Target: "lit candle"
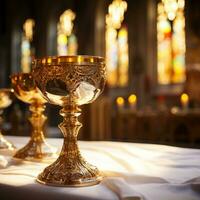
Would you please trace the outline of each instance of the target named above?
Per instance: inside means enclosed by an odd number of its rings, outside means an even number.
[[[124,108],[124,104],[125,102],[123,97],[117,97],[116,102],[116,103],[118,107],[118,109],[123,109]]]
[[[52,60],[52,58],[48,58],[47,61],[48,64],[51,64]]]
[[[137,98],[138,97],[134,94],[131,94],[128,98],[129,105],[132,110],[136,110]]]
[[[189,101],[189,96],[185,93],[182,94],[180,99],[181,103],[183,109],[188,109]]]

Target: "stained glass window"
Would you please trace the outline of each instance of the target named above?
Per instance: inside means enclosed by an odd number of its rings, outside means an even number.
[[[107,77],[108,83],[110,87],[123,87],[127,86],[128,82],[128,65],[129,61],[128,52],[128,32],[127,27],[123,26],[122,23],[124,19],[124,14],[127,9],[127,5],[126,1],[120,0],[114,0],[110,6],[109,4],[108,13],[106,16],[106,55]]]
[[[112,86],[116,86],[117,84],[117,69],[118,57],[117,48],[118,50],[117,41],[117,32],[114,28],[110,27],[109,26],[106,30],[106,57],[107,75],[107,80],[109,85]]]
[[[158,4],[157,33],[157,58],[158,84],[170,84],[183,83],[185,80],[185,28],[184,5],[184,0],[164,0]],[[177,6],[171,6],[175,4]]]
[[[31,71],[31,62],[32,58],[34,55],[34,49],[32,45],[33,35],[33,29],[35,25],[35,23],[33,19],[27,19],[23,25],[23,30],[21,46],[21,68],[22,72],[27,73]]]
[[[69,9],[65,11],[60,17],[57,28],[57,51],[58,55],[76,55],[77,53],[78,46],[77,39],[74,33],[73,32],[73,22],[75,18],[75,13],[71,10]]]
[[[176,83],[177,82],[181,82],[185,81],[185,48],[186,50],[185,43],[185,19],[183,13],[184,12],[178,12],[178,13],[174,21],[173,22],[173,36],[172,40],[173,54],[173,71],[174,69],[173,77],[172,81]]]
[[[118,59],[119,77],[119,86],[121,86],[122,87],[127,85],[128,83],[128,50],[128,32],[126,27],[122,27],[119,31],[118,36]]]

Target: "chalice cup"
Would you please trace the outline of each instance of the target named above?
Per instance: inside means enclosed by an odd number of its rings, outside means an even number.
[[[60,56],[58,57],[49,57],[41,59],[35,59],[32,64],[33,69],[32,73],[37,86],[49,103],[58,105],[62,107],[60,114],[63,118],[63,122],[59,124],[59,127],[64,136],[64,141],[61,152],[56,161],[46,168],[45,168],[43,172],[38,175],[37,181],[44,184],[58,186],[85,186],[94,185],[100,182],[102,178],[100,171],[94,166],[85,161],[85,160],[81,155],[78,147],[77,140],[78,132],[82,125],[78,120],[78,117],[81,113],[79,106],[93,102],[103,90],[105,82],[105,66],[104,59],[100,57],[88,56]]]
[[[31,137],[28,143],[22,148],[18,150],[14,156],[14,158],[15,158],[34,161],[35,160],[47,160],[55,157],[56,155],[56,149],[49,145],[46,141],[44,135],[44,128],[47,117],[44,114],[46,100],[43,98],[35,84],[32,75],[29,73],[19,73],[17,74],[11,75],[11,79],[12,87],[17,98],[22,101],[26,103],[30,104],[29,109],[31,111],[31,115],[29,119],[31,126]]]
[[[0,149],[6,149],[13,150],[15,149],[14,145],[5,139],[2,133],[3,116],[2,118],[3,111],[4,109],[11,105],[13,98],[14,94],[13,96],[13,90],[11,89],[4,88],[0,89]]]

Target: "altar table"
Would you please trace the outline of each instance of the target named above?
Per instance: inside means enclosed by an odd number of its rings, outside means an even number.
[[[0,150],[0,200],[5,200],[9,199],[16,200],[92,200],[163,200],[200,200],[200,150],[174,147],[162,145],[145,144],[118,142],[90,142],[80,141],[79,144],[82,154],[89,162],[97,166],[103,173],[105,177],[100,184],[93,186],[76,188],[74,187],[55,187],[38,184],[35,180],[37,176],[49,163],[42,163],[23,161],[14,161],[11,156],[13,152]],[[19,148],[23,146],[28,141],[28,137],[17,137],[7,136],[6,138],[11,141]],[[62,145],[62,139],[48,139],[48,142],[60,149]]]

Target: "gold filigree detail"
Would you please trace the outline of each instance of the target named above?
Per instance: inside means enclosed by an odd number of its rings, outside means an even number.
[[[33,62],[33,76],[36,84],[43,94],[46,99],[51,103],[59,105],[64,108],[59,113],[64,117],[63,121],[59,126],[64,136],[64,143],[60,154],[57,160],[45,169],[38,177],[38,182],[45,184],[59,186],[80,186],[93,185],[99,183],[102,177],[98,169],[84,160],[81,155],[77,143],[77,138],[78,132],[82,125],[78,120],[78,116],[82,113],[78,106],[84,104],[93,102],[103,89],[105,82],[105,68],[104,59],[99,57],[85,56],[67,56],[65,57],[57,57],[38,59]]]
[[[69,90],[72,96],[78,86],[83,81],[95,86],[97,88],[101,87],[100,88],[104,87],[105,79],[105,68],[103,64],[98,64],[100,65],[94,64],[89,64],[79,65],[76,63],[63,63],[59,65],[46,65],[44,69],[42,70],[36,70],[34,71],[35,75],[36,78],[37,76],[36,82],[40,82],[41,88],[40,88],[44,94],[45,92],[46,94],[46,86],[48,81],[53,80],[60,80],[64,82],[62,83],[65,83],[67,88],[65,89]]]
[[[59,126],[64,136],[64,141],[62,149],[60,155],[56,161],[45,169],[38,177],[38,181],[44,183],[51,185],[77,185],[81,186],[94,184],[99,182],[101,179],[100,173],[97,168],[86,162],[82,157],[78,148],[77,141],[77,136],[78,132],[82,125],[77,119],[80,114],[80,109],[76,106],[69,106],[62,109],[60,113],[64,118],[63,122]]]

